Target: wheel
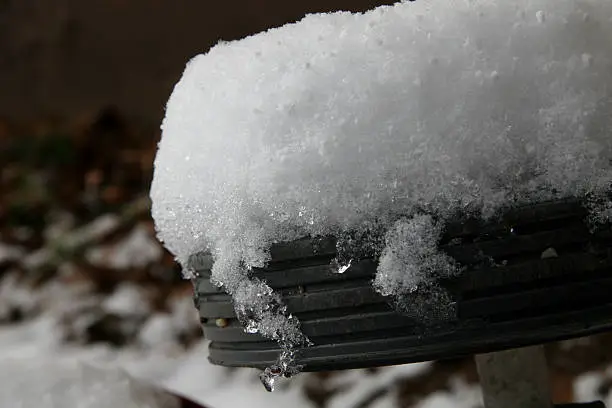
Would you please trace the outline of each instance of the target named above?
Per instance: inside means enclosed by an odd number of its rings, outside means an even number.
[[[272,260],[266,268],[254,271],[255,276],[262,278],[281,295],[290,312],[299,318],[304,332],[315,344],[298,352],[298,363],[307,371],[369,367],[449,358],[524,346],[600,332],[612,328],[612,231],[607,228],[591,233],[586,221],[587,213],[580,201],[570,199],[513,209],[493,223],[470,219],[448,225],[440,247],[465,267],[460,276],[440,282],[449,297],[449,315],[426,323],[414,315],[397,312],[386,298],[375,292],[370,285],[378,265],[375,259],[361,259],[342,274],[332,273],[329,266],[336,253],[335,241],[332,237],[318,240],[306,239],[272,247]],[[236,319],[230,297],[209,282],[211,258],[203,253],[192,256],[189,265],[199,273],[194,282],[196,306],[199,310],[205,337],[210,340],[210,362],[227,366],[249,366],[261,368],[274,363],[279,351],[275,342],[264,339],[258,335],[245,333]]]

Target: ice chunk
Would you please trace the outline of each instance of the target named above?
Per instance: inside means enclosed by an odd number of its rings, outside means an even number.
[[[345,272],[351,267],[353,259],[350,259],[349,260],[346,264],[340,265],[338,265],[337,270],[334,272],[341,274]]]
[[[481,0],[457,2],[449,0],[406,2],[362,14],[340,13],[309,15],[301,21],[235,42],[224,42],[190,61],[168,102],[151,191],[153,215],[160,238],[184,265],[190,255],[207,249],[214,255],[213,279],[237,299],[236,309],[250,329],[274,337],[305,340],[296,334],[299,325],[262,282],[250,278],[250,269],[267,264],[270,244],[306,236],[339,235],[351,231],[363,238],[363,246],[370,247],[367,230],[389,230],[388,248],[374,248],[385,253],[377,279],[379,289],[396,296],[434,276],[452,271],[445,257],[435,252],[435,235],[422,214],[429,214],[441,223],[464,211],[489,216],[506,205],[605,192],[612,182],[612,52],[612,2],[597,0]],[[264,299],[277,306],[265,310]]]

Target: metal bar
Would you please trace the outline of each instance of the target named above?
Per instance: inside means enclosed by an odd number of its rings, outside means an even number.
[[[484,408],[553,408],[551,399],[549,378],[543,346],[530,347],[477,355],[475,357],[483,394]]]

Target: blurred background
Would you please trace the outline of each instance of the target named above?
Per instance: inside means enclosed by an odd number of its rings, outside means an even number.
[[[311,0],[307,2],[256,0],[225,2],[193,0],[0,0],[0,406],[39,406],[40,399],[56,392],[55,406],[87,406],[84,396],[101,384],[122,387],[127,377],[142,382],[141,393],[154,399],[137,406],[209,406],[213,408],[272,406],[359,408],[374,407],[480,407],[476,371],[470,359],[380,369],[301,375],[272,395],[264,392],[253,370],[227,370],[209,365],[191,295],[191,284],[181,279],[180,269],[156,240],[149,209],[148,191],[165,103],[188,60],[221,40],[232,40],[301,19],[307,13],[337,10],[363,11],[393,1],[355,0]],[[548,350],[553,371],[554,398],[559,401],[606,399],[612,386],[612,373],[607,368],[612,360],[612,338],[606,335],[549,345]],[[101,366],[119,375],[90,374]],[[97,401],[107,406],[108,392]],[[64,382],[58,391],[58,375]]]

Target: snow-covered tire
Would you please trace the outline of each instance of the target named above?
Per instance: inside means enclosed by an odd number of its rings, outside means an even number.
[[[375,259],[364,259],[354,264],[343,274],[332,273],[329,264],[336,254],[335,239],[305,239],[274,247],[271,252],[272,260],[267,268],[253,272],[281,294],[290,312],[299,318],[304,332],[315,345],[300,351],[298,362],[308,371],[354,368],[441,359],[523,346],[591,334],[612,328],[612,232],[609,227],[591,231],[587,222],[587,212],[580,201],[569,199],[513,209],[491,223],[469,218],[448,226],[441,244],[442,249],[465,267],[460,276],[439,283],[450,297],[451,317],[424,324],[421,319],[395,311],[388,299],[375,292],[371,285],[377,263]],[[194,281],[196,306],[199,310],[205,337],[210,340],[210,362],[221,365],[264,367],[274,362],[279,352],[276,344],[257,335],[245,333],[236,319],[230,297],[209,282],[211,259],[205,254],[195,254],[189,262],[199,275]]]

